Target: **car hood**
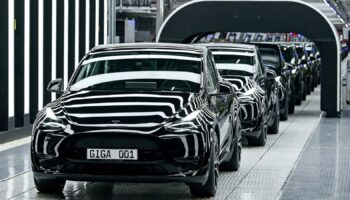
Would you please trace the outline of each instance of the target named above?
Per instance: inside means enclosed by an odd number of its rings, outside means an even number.
[[[189,108],[193,109],[193,103],[199,95],[191,93],[181,93],[167,92],[147,93],[103,92],[82,91],[64,94],[60,99],[61,108],[67,121],[75,132],[100,131],[111,130],[125,132],[152,133],[162,128],[164,124],[174,119],[177,113]],[[199,106],[197,102],[195,106]]]

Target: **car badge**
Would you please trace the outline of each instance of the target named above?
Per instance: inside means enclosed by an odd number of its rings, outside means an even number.
[[[112,120],[112,123],[116,124],[120,123],[120,120]]]

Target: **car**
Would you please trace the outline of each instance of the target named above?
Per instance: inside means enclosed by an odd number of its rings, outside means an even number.
[[[277,86],[274,73],[266,72],[264,68],[258,51],[256,45],[219,43],[207,43],[203,44],[199,44],[207,47],[213,54],[217,69],[222,77],[232,83],[237,92],[240,101],[241,111],[242,134],[247,138],[249,145],[264,146],[266,143],[266,137],[267,131],[270,133],[277,134],[279,127],[279,106]]]
[[[287,63],[293,67],[292,73],[293,89],[294,99],[295,105],[301,105],[304,91],[304,83],[303,70],[303,66],[299,61],[298,55],[294,44],[285,42],[286,43],[280,43],[282,54],[286,63]]]
[[[312,73],[313,69],[313,63],[310,59],[306,51],[305,47],[305,43],[301,43],[296,42],[298,43],[294,43],[295,45],[299,60],[300,64],[302,64],[303,68],[304,86],[304,91],[302,100],[305,100],[307,95],[310,94],[313,87],[313,77]]]
[[[320,54],[316,46],[313,42],[308,42],[306,43],[305,44],[305,49],[312,64],[312,77],[313,75],[312,82],[312,90],[311,88],[312,92],[315,86],[316,87],[318,85],[320,78],[320,68],[321,63]]]
[[[280,111],[280,118],[284,121],[288,119],[288,113],[294,113],[295,106],[294,101],[294,93],[292,75],[293,66],[289,65],[290,64],[285,63],[280,47],[278,43],[272,43],[264,42],[262,43],[251,43],[257,45],[262,59],[263,64],[266,70],[272,70],[273,73],[276,73],[276,81],[278,84],[278,91]]]
[[[219,166],[227,170],[238,170],[240,166],[242,143],[239,100],[232,85],[219,76],[210,53],[206,48],[191,45],[152,43],[126,44],[99,46],[94,48],[83,58],[64,91],[62,79],[53,80],[48,86],[48,91],[59,93],[61,96],[47,105],[38,114],[33,126],[31,148],[31,157],[35,187],[42,193],[57,193],[61,192],[67,180],[80,181],[152,182],[183,182],[189,185],[193,197],[203,197],[214,196],[218,185]]]

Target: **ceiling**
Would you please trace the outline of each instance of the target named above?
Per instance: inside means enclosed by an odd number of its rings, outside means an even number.
[[[337,27],[346,25],[349,23],[350,7],[350,1],[348,0],[302,0],[309,3],[313,5],[324,13],[330,20],[333,24],[337,26]]]
[[[313,5],[324,13],[337,28],[342,28],[346,24],[350,23],[350,17],[349,19],[350,13],[350,0],[301,0],[309,3]],[[173,2],[173,9],[179,6],[184,3],[190,1],[188,0],[170,0],[168,1]]]

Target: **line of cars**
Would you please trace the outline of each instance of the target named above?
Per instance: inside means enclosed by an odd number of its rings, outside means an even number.
[[[33,126],[31,147],[32,169],[36,188],[42,193],[58,193],[63,191],[66,180],[83,181],[161,182],[185,182],[194,197],[205,197],[214,196],[218,187],[219,170],[237,171],[240,166],[242,147],[242,136],[246,137],[251,145],[265,146],[267,133],[278,133],[280,119],[286,119],[285,114],[294,110],[295,91],[299,91],[296,82],[302,86],[305,80],[316,82],[317,78],[308,80],[303,76],[297,79],[297,74],[304,66],[301,61],[309,55],[305,47],[304,58],[285,61],[284,47],[293,49],[293,56],[297,56],[297,45],[281,44],[198,44],[188,45],[180,44],[139,43],[133,44],[98,46],[91,50],[82,60],[65,89],[61,78],[53,81],[48,85],[48,91],[59,93],[60,97],[47,105],[38,114]]]

